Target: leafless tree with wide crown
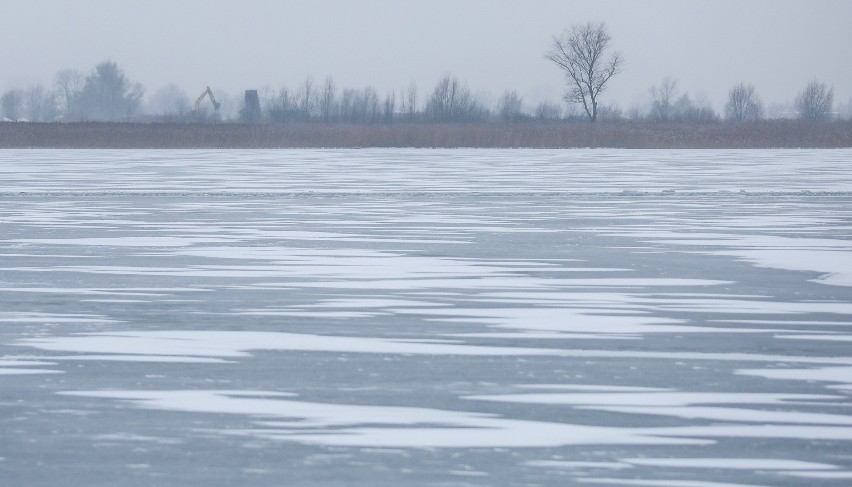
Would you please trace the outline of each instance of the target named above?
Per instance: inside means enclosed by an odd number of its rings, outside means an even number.
[[[565,95],[566,102],[581,103],[590,121],[595,122],[598,116],[599,95],[604,91],[609,80],[621,70],[623,59],[619,53],[613,53],[608,59],[604,60],[604,54],[610,44],[611,38],[604,23],[589,23],[571,26],[560,36],[554,36],[551,50],[546,53],[545,58],[553,62],[565,72],[569,91]]]

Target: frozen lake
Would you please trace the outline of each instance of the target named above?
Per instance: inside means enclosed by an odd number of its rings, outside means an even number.
[[[590,485],[690,487],[850,485],[852,473],[852,150],[750,151],[468,150],[106,151],[6,150],[0,158],[0,485],[21,486],[397,486]]]

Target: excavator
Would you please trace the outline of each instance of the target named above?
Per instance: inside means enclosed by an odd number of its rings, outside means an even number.
[[[199,112],[199,108],[201,103],[205,97],[205,96],[209,96],[214,108],[214,111],[218,111],[221,105],[215,98],[209,86],[208,85],[206,89],[196,100],[194,106],[194,112],[197,113]]]

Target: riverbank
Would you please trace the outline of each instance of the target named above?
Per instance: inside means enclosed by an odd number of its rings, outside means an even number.
[[[624,121],[593,124],[582,122],[540,122],[449,124],[429,123],[357,124],[294,123],[268,124],[105,123],[97,122],[62,123],[0,123],[0,148],[53,148],[110,149],[154,148],[175,149],[224,149],[401,147],[424,148],[589,148],[678,149],[843,148],[852,147],[852,122],[810,123],[794,120],[769,120],[753,122],[670,123]]]

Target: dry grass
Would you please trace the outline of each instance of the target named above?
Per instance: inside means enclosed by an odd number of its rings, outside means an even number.
[[[789,120],[741,122],[694,123],[616,122],[594,124],[575,122],[548,122],[449,124],[419,123],[373,124],[360,125],[350,124],[294,123],[249,125],[245,124],[87,123],[0,123],[0,148],[87,148],[102,149],[139,148],[333,148],[376,147],[451,148],[462,147],[485,148],[567,148],[590,147],[655,149],[676,148],[839,148],[852,147],[852,122],[812,123]]]

